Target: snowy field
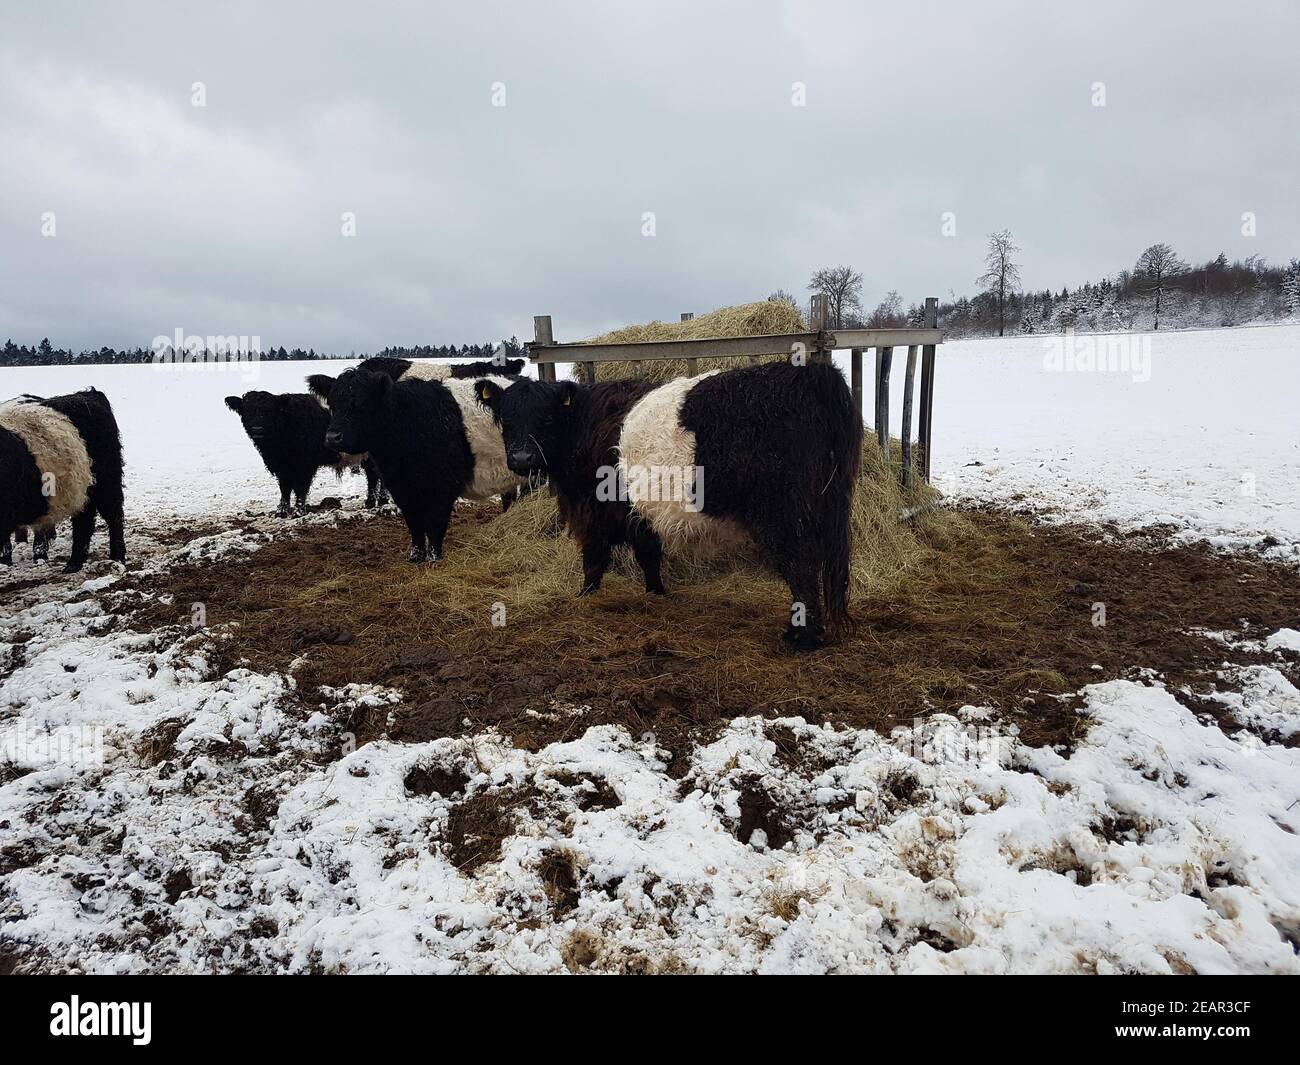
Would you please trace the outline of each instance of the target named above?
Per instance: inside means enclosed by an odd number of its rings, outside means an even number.
[[[1191,712],[1162,684],[1109,679],[1082,693],[1091,728],[1072,753],[1024,746],[978,706],[890,736],[813,727],[798,719],[739,718],[694,755],[683,781],[669,778],[655,740],[604,725],[530,753],[493,734],[405,745],[380,740],[336,759],[343,708],[396,697],[380,688],[324,693],[319,713],[287,714],[279,700],[293,679],[238,670],[210,680],[201,657],[116,625],[99,598],[118,578],[105,563],[37,588],[25,548],[0,590],[0,966],[86,971],[631,972],[1300,972],[1300,748],[1263,740],[1250,727],[1230,736]],[[1162,525],[1174,536],[1300,558],[1300,326],[1158,334],[1139,373],[1048,369],[1045,338],[969,341],[941,347],[935,394],[935,481],[955,497],[1132,528]],[[343,365],[264,364],[215,372],[106,367],[6,370],[0,392],[54,394],[93,384],[110,394],[122,427],[128,465],[128,518],[157,531],[273,509],[277,492],[221,397],[253,388],[299,391],[304,373],[341,371]],[[1240,721],[1291,739],[1300,728],[1300,694],[1281,672],[1300,659],[1300,619],[1254,647],[1265,661],[1225,681],[1220,697]],[[471,805],[507,811],[513,827],[497,858],[467,876],[436,842],[449,820]],[[753,779],[789,813],[788,839],[736,835]],[[142,549],[148,566],[251,547],[244,531]],[[358,505],[365,484],[321,478],[313,492]],[[778,756],[777,728],[796,736],[811,756],[796,765]],[[899,416],[903,352],[895,352],[893,415]],[[102,530],[92,545],[92,561],[104,557]]]
[[[987,502],[1017,501],[1064,518],[1113,521],[1127,528],[1166,523],[1226,546],[1257,545],[1266,537],[1300,543],[1300,325],[1151,334],[1134,341],[1127,370],[1052,369],[1055,339],[1038,336],[952,342],[940,347],[935,392],[933,475],[937,484],[951,495]],[[128,510],[138,516],[225,513],[256,505],[273,510],[277,491],[222,397],[250,390],[304,391],[307,373],[337,374],[352,362],[266,363],[201,368],[106,366],[8,369],[0,380],[0,398],[27,392],[49,396],[93,384],[111,396],[122,428],[128,464]],[[895,351],[891,405],[893,433],[899,432],[905,349]],[[329,477],[320,478],[313,496],[339,492]],[[359,478],[348,492],[365,494]]]

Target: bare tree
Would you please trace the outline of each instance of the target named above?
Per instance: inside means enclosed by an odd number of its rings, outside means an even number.
[[[837,266],[818,270],[814,273],[808,287],[811,292],[828,297],[830,320],[828,327],[834,329],[844,328],[847,316],[861,313],[861,289],[863,281],[862,275],[848,266]]]
[[[1018,268],[1012,257],[1021,250],[1013,241],[1013,235],[1009,229],[988,235],[988,239],[984,273],[977,280],[977,284],[981,285],[995,299],[999,318],[999,336],[1005,335],[1005,310],[1008,296],[1018,291],[1021,283]]]
[[[1172,279],[1186,272],[1188,267],[1167,244],[1160,243],[1150,246],[1142,252],[1136,263],[1134,273],[1139,290],[1148,294],[1154,294],[1154,329],[1158,330],[1163,297]]]
[[[868,328],[885,328],[901,325],[904,320],[904,315],[901,296],[896,290],[891,290],[871,313],[867,320]]]
[[[767,302],[784,302],[797,309],[798,305],[794,296],[783,289],[778,288],[767,297]]]

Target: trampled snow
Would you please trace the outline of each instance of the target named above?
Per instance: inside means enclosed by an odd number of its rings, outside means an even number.
[[[239,670],[208,680],[202,655],[171,638],[118,629],[100,598],[116,577],[106,564],[71,579],[29,566],[21,548],[0,611],[0,953],[34,969],[120,971],[565,972],[1300,972],[1300,749],[1282,743],[1300,731],[1300,695],[1281,670],[1300,650],[1299,624],[1256,642],[1262,663],[1234,671],[1214,697],[1244,728],[1230,736],[1190,711],[1157,681],[1111,680],[1083,691],[1088,732],[1072,752],[1027,747],[977,706],[890,735],[738,717],[674,779],[655,740],[603,725],[529,753],[491,732],[421,744],[372,743],[349,753],[338,707],[396,698],[384,689],[353,684],[303,714],[283,698],[293,679]],[[1154,524],[1231,549],[1260,545],[1293,559],[1300,540],[1300,429],[1294,415],[1300,326],[1165,334],[1151,338],[1149,375],[1047,368],[1043,337],[952,343],[941,348],[935,395],[935,478],[959,497],[1133,528]],[[0,393],[59,393],[94,383],[113,398],[127,446],[129,510],[138,527],[273,507],[276,491],[221,397],[249,389],[298,390],[305,372],[338,372],[345,364],[269,364],[218,371],[103,367],[8,370]],[[503,811],[512,829],[499,853],[467,877],[442,839],[453,807],[478,800]],[[151,547],[150,566],[256,548],[257,537],[233,528],[180,547]],[[406,787],[409,772],[436,766],[461,783],[453,796]],[[773,729],[791,729],[807,756],[797,767],[776,756]],[[782,812],[780,824],[740,831],[755,796]],[[315,489],[358,503],[364,484],[323,479]],[[896,352],[894,425],[903,370]],[[586,801],[602,785],[617,802]]]

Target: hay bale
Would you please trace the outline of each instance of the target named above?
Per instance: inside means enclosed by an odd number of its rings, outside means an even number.
[[[719,309],[683,322],[667,323],[656,321],[641,325],[632,325],[586,340],[581,343],[607,343],[719,338],[723,337],[768,335],[807,331],[807,327],[799,311],[786,301],[763,301]],[[663,360],[642,362],[640,377],[657,382],[665,382],[687,374],[686,360]],[[597,381],[638,377],[636,366],[631,362],[621,361],[597,364]],[[751,365],[749,357],[707,359],[700,367],[704,371],[731,369]],[[766,356],[759,361],[774,361],[785,356]]]
[[[542,488],[517,503],[506,513],[475,524],[442,565],[421,570],[415,579],[421,598],[446,605],[454,625],[457,619],[470,627],[480,626],[486,606],[495,600],[505,603],[511,626],[552,615],[557,603],[572,599],[581,584],[582,570],[579,548],[560,527],[555,500]],[[887,462],[873,434],[865,434],[852,511],[851,603],[895,600],[936,557],[936,548],[966,528],[964,520],[939,507],[939,492],[918,482],[906,493],[900,485],[901,449],[894,440]],[[784,585],[764,562],[758,547],[752,546],[705,558],[672,554],[664,559],[663,577],[670,590],[689,588],[732,604],[748,603],[755,612],[770,610],[789,595]],[[800,313],[788,303],[763,301],[717,310],[685,322],[632,325],[592,339],[588,343],[774,334],[807,330]],[[643,577],[628,549],[616,551],[607,581],[629,580],[640,586]],[[685,361],[643,362],[643,377],[665,382],[686,373]],[[598,379],[636,376],[632,362],[600,363]],[[751,365],[748,358],[708,360],[701,367],[723,369]]]

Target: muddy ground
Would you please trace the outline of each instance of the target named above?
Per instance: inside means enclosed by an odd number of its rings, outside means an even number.
[[[756,713],[888,731],[936,710],[953,711],[967,704],[990,706],[1030,744],[1071,745],[1084,725],[1069,695],[1089,683],[1154,671],[1196,712],[1213,714],[1227,731],[1239,728],[1218,703],[1199,699],[1224,663],[1279,662],[1211,639],[1207,629],[1255,639],[1300,622],[1300,576],[1283,567],[1198,546],[1169,546],[1154,536],[1117,537],[1093,528],[1037,525],[1002,513],[971,512],[972,535],[998,565],[944,569],[941,556],[917,579],[915,595],[853,604],[858,631],[839,644],[808,656],[788,653],[778,639],[789,603],[783,585],[764,578],[763,610],[728,597],[726,584],[671,588],[667,598],[646,596],[630,579],[613,575],[593,598],[560,597],[530,624],[493,626],[493,589],[467,589],[464,603],[412,602],[418,572],[405,561],[405,526],[393,515],[300,527],[249,555],[181,566],[137,586],[154,598],[141,608],[128,580],[119,600],[133,628],[191,627],[193,603],[203,603],[207,626],[194,640],[207,645],[219,633],[212,668],[293,672],[306,707],[319,704],[318,688],[368,682],[400,689],[404,700],[392,708],[357,711],[350,725],[361,743],[385,733],[398,740],[423,741],[497,726],[520,747],[531,750],[602,723],[621,723],[635,735],[653,730],[662,746],[683,755],[735,716]],[[496,515],[487,506],[458,509],[443,566],[454,566],[458,541]],[[564,710],[589,707],[579,718]]]

